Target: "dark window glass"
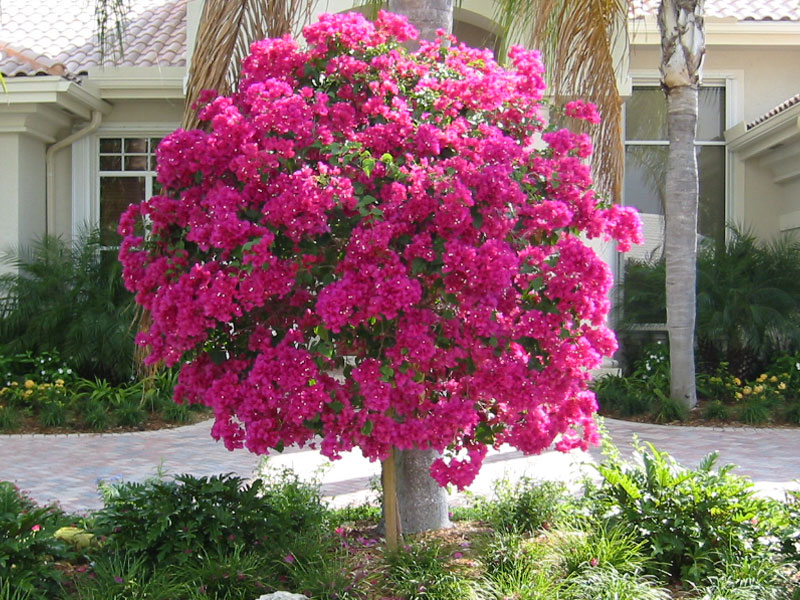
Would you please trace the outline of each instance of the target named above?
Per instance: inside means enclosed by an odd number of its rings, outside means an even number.
[[[634,88],[632,96],[626,101],[626,140],[667,140],[666,97],[660,88],[649,88]]]
[[[122,160],[120,156],[100,156],[100,161],[99,163],[101,171],[120,171],[122,168]]]
[[[122,150],[122,144],[121,139],[117,138],[101,138],[99,144],[99,148],[101,153],[120,153]]]
[[[147,170],[148,165],[148,161],[147,156],[125,156],[125,171],[143,171]]]
[[[125,138],[125,153],[148,153],[148,140],[145,138]]]
[[[698,164],[699,182],[698,231],[701,235],[717,240],[724,240],[725,214],[725,154],[723,146],[697,146],[696,151]]]
[[[107,177],[100,178],[100,212],[101,244],[110,246],[119,244],[120,238],[116,232],[121,214],[131,203],[137,203],[145,200],[145,177]]]

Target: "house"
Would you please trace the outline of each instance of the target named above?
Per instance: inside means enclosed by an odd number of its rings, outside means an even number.
[[[0,189],[0,247],[21,244],[46,232],[69,237],[85,223],[100,224],[109,243],[113,242],[117,218],[126,205],[158,192],[154,169],[154,151],[159,139],[178,126],[183,108],[184,83],[203,0],[139,0],[131,5],[121,54],[112,46],[104,55],[97,45],[91,0],[2,0],[0,18],[0,70],[8,86],[0,102],[0,162],[3,166],[3,185]],[[796,0],[708,0],[706,6],[707,53],[704,87],[701,93],[697,153],[701,170],[700,231],[705,237],[723,236],[725,222],[744,223],[766,238],[800,228],[800,13]],[[652,254],[660,244],[663,157],[666,150],[665,101],[659,87],[660,40],[654,16],[658,0],[638,0],[629,25],[628,43],[619,45],[619,86],[626,103],[626,167],[624,201],[641,208],[649,241],[636,256]],[[455,34],[468,44],[496,47],[498,39],[490,2],[466,0],[456,10]],[[316,12],[350,10],[351,0],[319,1]]]

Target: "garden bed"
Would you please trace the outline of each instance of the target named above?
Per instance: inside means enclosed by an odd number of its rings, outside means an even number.
[[[498,482],[492,498],[472,497],[468,506],[453,509],[453,528],[409,537],[397,551],[388,551],[376,531],[380,508],[371,504],[332,510],[322,503],[318,487],[285,470],[249,485],[233,475],[198,478],[189,476],[101,486],[105,507],[85,517],[65,514],[55,506],[37,506],[9,483],[0,482],[0,596],[3,600],[208,599],[253,600],[278,588],[325,600],[605,600],[666,600],[673,598],[704,600],[790,600],[796,597],[800,527],[800,508],[794,496],[785,503],[753,496],[751,482],[716,466],[712,455],[694,470],[683,468],[651,446],[636,448],[640,462],[624,463],[615,448],[606,443],[600,484],[586,483],[581,494],[569,494],[561,484],[528,479]]]

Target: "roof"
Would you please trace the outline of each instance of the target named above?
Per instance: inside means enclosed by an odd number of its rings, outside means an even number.
[[[100,66],[184,66],[186,45],[186,0],[137,0],[131,3],[127,16],[123,36],[123,55],[109,51],[102,60],[97,39],[93,0],[1,0],[0,5],[0,73],[9,77],[27,75],[60,75],[73,78],[86,73],[89,68]]]
[[[747,123],[746,128],[748,130],[765,121],[781,113],[791,107],[797,104],[800,104],[800,92],[798,94],[788,99],[751,122]]]
[[[732,18],[742,21],[800,21],[800,2],[796,0],[705,0],[705,16],[717,18]],[[634,14],[639,16],[646,15],[656,15],[660,0],[634,0]]]

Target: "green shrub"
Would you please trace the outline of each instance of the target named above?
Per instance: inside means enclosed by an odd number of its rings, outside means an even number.
[[[492,574],[519,572],[526,567],[534,564],[539,565],[546,561],[549,550],[544,544],[532,542],[519,533],[496,531],[481,541],[476,548],[479,552],[486,571]]]
[[[591,493],[590,506],[594,506],[595,515],[609,524],[629,528],[645,545],[654,561],[663,564],[672,577],[699,583],[714,575],[724,552],[738,558],[772,550],[767,538],[775,532],[781,517],[776,511],[775,502],[755,497],[750,480],[730,474],[731,464],[715,472],[716,454],[709,454],[695,471],[681,467],[667,453],[656,450],[650,443],[646,447],[634,446],[641,464],[626,464],[613,455],[596,467],[603,478],[601,487]]]
[[[697,273],[696,333],[698,342],[698,360],[700,364],[716,365],[723,361],[729,363],[731,372],[741,378],[752,378],[766,367],[770,356],[783,352],[797,352],[800,348],[800,241],[788,236],[771,242],[761,242],[752,234],[734,229],[725,245],[711,244],[702,247],[698,254]],[[665,323],[665,264],[663,258],[655,262],[644,263],[628,261],[626,267],[620,331],[632,330],[639,323]]]
[[[644,552],[645,542],[627,528],[619,526],[610,526],[602,523],[598,524],[584,521],[582,529],[570,531],[559,531],[553,533],[551,542],[554,546],[559,566],[568,576],[587,568],[610,567],[621,573],[637,574],[643,572],[652,562]]]
[[[57,352],[70,360],[76,371],[85,377],[103,377],[115,382],[127,381],[133,372],[133,338],[136,330],[132,296],[123,286],[120,266],[114,254],[103,250],[96,230],[80,236],[73,245],[58,238],[46,236],[19,250],[7,251],[1,259],[14,270],[0,276],[0,304],[4,309],[0,314],[0,337],[4,346],[3,354],[11,354]]]
[[[32,598],[52,598],[60,587],[63,580],[62,574],[54,565],[54,561],[71,555],[71,549],[63,542],[55,539],[53,535],[57,529],[68,522],[62,511],[54,505],[39,506],[10,482],[0,481],[0,583],[9,590],[18,590],[20,595],[27,594]]]
[[[297,538],[319,531],[325,523],[326,513],[317,488],[298,479],[295,475],[285,472],[272,481],[257,480],[247,485],[242,478],[232,475],[201,477],[181,474],[170,481],[156,479],[141,483],[121,483],[106,486],[104,490],[104,507],[95,514],[95,534],[107,536],[110,547],[144,559],[151,565],[186,562],[213,550],[223,553],[243,544],[252,551],[273,552],[290,551]]]
[[[595,392],[600,409],[605,414],[612,414],[627,417],[646,413],[650,410],[652,402],[652,396],[644,380],[610,374],[601,377],[592,384],[592,388]]]
[[[548,481],[537,481],[524,475],[513,483],[506,479],[495,481],[492,500],[478,497],[474,501],[474,508],[479,519],[487,521],[491,527],[500,532],[528,533],[552,527],[558,519],[567,500],[566,489],[563,483]]]

